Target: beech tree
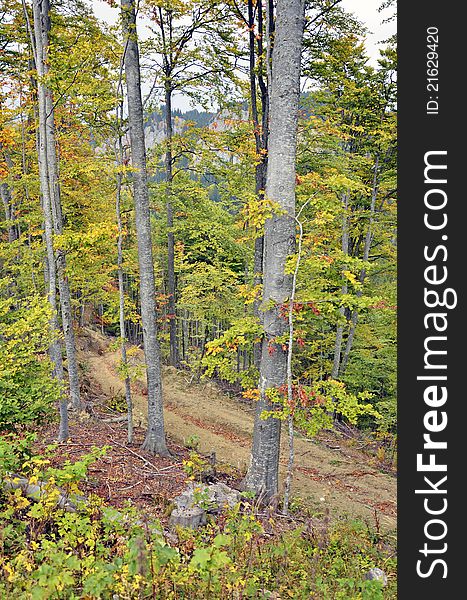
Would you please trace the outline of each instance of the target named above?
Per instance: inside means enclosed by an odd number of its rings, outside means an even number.
[[[276,498],[281,420],[309,436],[332,425],[333,409],[350,425],[363,423],[381,434],[380,407],[386,406],[385,432],[394,427],[395,301],[395,193],[394,162],[395,122],[390,54],[385,68],[370,69],[355,23],[334,0],[305,0],[303,40],[296,35],[303,25],[303,3],[280,1],[276,16],[276,1],[156,0],[121,2],[125,39],[123,47],[120,25],[108,29],[80,0],[48,4],[43,0],[33,3],[40,19],[33,19],[30,2],[0,0],[7,12],[0,26],[0,198],[0,291],[3,355],[15,351],[15,328],[32,297],[37,304],[37,327],[29,318],[20,327],[41,337],[21,364],[21,345],[9,364],[24,365],[15,382],[21,402],[33,397],[23,381],[39,382],[34,398],[45,397],[28,415],[28,421],[60,397],[67,371],[62,323],[66,294],[59,277],[64,273],[84,368],[95,329],[123,354],[117,369],[121,382],[108,399],[108,409],[124,412],[124,394],[132,443],[132,391],[136,416],[140,412],[138,386],[149,396],[148,427],[144,448],[166,454],[160,364],[175,364],[192,383],[208,377],[257,404],[252,459],[244,485],[269,502]],[[39,52],[33,25],[38,22],[45,51],[36,71],[31,52]],[[144,17],[151,34],[138,45],[135,12]],[[176,107],[179,93],[204,106],[186,112]],[[354,402],[370,398],[375,411],[364,414]],[[3,396],[0,407],[11,421],[11,397]],[[152,89],[142,102],[141,80],[151,78]],[[88,381],[101,381],[92,356]],[[42,350],[50,345],[56,376],[50,380],[51,363]],[[302,46],[301,95],[297,68]],[[49,332],[41,336],[44,320],[50,318]],[[139,379],[147,366],[147,389]],[[108,364],[116,357],[111,351],[102,358]],[[62,392],[62,410],[66,409],[68,395]],[[65,413],[60,438],[66,438]],[[4,373],[0,385],[9,385]]]
[[[66,255],[60,244],[54,246],[54,236],[63,234],[63,220],[60,191],[59,171],[55,137],[54,104],[51,90],[47,83],[47,77],[49,73],[48,58],[50,23],[50,8],[48,0],[32,0],[33,28],[28,24],[37,74],[38,110],[38,159],[41,191],[43,206],[47,255],[47,273],[49,289],[49,301],[52,313],[50,326],[54,336],[50,352],[55,366],[55,373],[59,381],[63,381],[63,368],[60,344],[58,340],[59,329],[57,312],[56,289],[58,285],[63,330],[67,360],[70,399],[74,409],[81,409],[81,404],[75,340],[73,328],[70,289],[66,269]],[[68,436],[66,402],[63,397],[60,406],[61,421],[59,437],[64,440]],[[23,3],[25,16],[29,22],[27,6]]]
[[[147,2],[147,8],[153,24],[151,28],[152,34],[149,45],[155,53],[156,74],[153,89],[161,89],[164,103],[165,130],[164,163],[166,190],[167,230],[167,283],[169,330],[169,363],[174,366],[179,366],[179,352],[177,340],[177,311],[176,307],[177,293],[175,266],[174,203],[173,189],[175,164],[183,155],[183,151],[174,151],[174,138],[173,99],[175,93],[181,93],[193,98],[200,99],[215,88],[224,87],[233,69],[227,57],[235,51],[228,15],[224,5],[216,0],[202,1],[197,0],[179,1],[168,0],[164,2]]]
[[[143,448],[151,452],[163,455],[168,454],[165,438],[163,410],[160,347],[157,335],[156,308],[155,299],[156,291],[155,284],[147,175],[141,85],[139,53],[136,24],[135,4],[133,0],[121,0],[124,41],[124,63],[126,79],[131,154],[135,214],[140,282],[141,315],[143,330],[143,337],[146,366],[148,397],[148,426]]]
[[[266,188],[266,196],[281,208],[265,224],[262,304],[264,329],[260,367],[259,398],[256,409],[251,460],[245,480],[246,487],[269,502],[277,495],[280,441],[280,421],[272,417],[262,418],[263,411],[274,409],[274,390],[285,384],[287,380],[287,353],[276,339],[286,332],[287,324],[280,314],[280,307],[291,297],[292,279],[285,271],[287,257],[294,252],[296,231],[295,212],[295,194],[296,176],[295,169],[302,41],[304,26],[304,0],[278,0],[275,24],[275,37],[270,94],[269,125],[269,143]]]

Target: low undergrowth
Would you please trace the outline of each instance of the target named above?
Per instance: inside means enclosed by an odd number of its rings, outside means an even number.
[[[342,520],[333,522],[312,517],[298,518],[293,527],[283,527],[284,518],[274,514],[260,515],[247,499],[197,531],[187,530],[166,531],[160,522],[149,521],[132,505],[117,509],[107,505],[100,497],[91,495],[77,505],[75,512],[57,507],[58,498],[64,496],[73,502],[80,493],[80,484],[86,477],[87,468],[104,450],[95,450],[79,460],[54,469],[50,465],[46,455],[33,455],[30,443],[3,436],[0,440],[0,475],[2,483],[0,495],[0,598],[9,598],[38,600],[51,599],[123,600],[144,599],[284,598],[338,600],[376,600],[396,597],[394,548],[390,536],[373,532],[362,522]],[[5,482],[24,477],[30,488],[39,485],[42,493],[32,498],[28,488],[6,490]],[[385,587],[378,581],[366,581],[363,575],[373,567],[381,567],[389,578]]]

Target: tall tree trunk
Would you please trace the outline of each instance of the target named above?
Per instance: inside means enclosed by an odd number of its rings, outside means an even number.
[[[292,291],[289,299],[288,316],[288,326],[289,330],[287,356],[287,397],[290,413],[287,418],[288,430],[288,459],[287,470],[284,485],[283,510],[284,514],[288,513],[295,455],[294,438],[293,387],[293,372],[292,368],[294,328],[293,313],[298,273],[301,259],[303,234],[303,226],[299,219],[301,213],[309,202],[307,200],[300,210],[295,220],[299,227],[299,235],[296,262],[292,282]]]
[[[332,367],[331,376],[333,379],[337,379],[339,375],[343,338],[344,326],[340,321],[345,316],[345,307],[341,307],[339,310],[339,321],[336,330],[336,334],[334,348],[333,366]],[[342,202],[343,206],[342,228],[341,249],[345,255],[349,255],[349,219],[348,215],[349,191],[343,194]],[[346,282],[343,282],[341,289],[341,294],[344,295],[348,293],[348,286]]]
[[[52,200],[50,192],[47,146],[47,130],[46,89],[43,81],[44,73],[44,53],[42,31],[42,2],[34,0],[33,5],[34,28],[35,36],[29,27],[31,36],[35,42],[33,49],[36,59],[36,66],[38,77],[38,107],[39,125],[37,149],[38,153],[38,161],[42,206],[44,217],[44,234],[46,249],[46,267],[45,272],[48,285],[48,300],[51,311],[49,326],[52,339],[49,349],[49,354],[54,366],[54,376],[62,387],[64,383],[64,374],[57,307],[57,275],[55,254],[53,246],[53,231]],[[59,406],[60,415],[59,440],[63,441],[67,439],[69,434],[68,425],[67,399],[64,391],[62,391]],[[26,7],[24,7],[26,16]]]
[[[177,367],[179,364],[177,342],[176,301],[175,270],[174,247],[174,238],[173,225],[174,227],[172,196],[172,183],[173,177],[172,164],[173,160],[172,149],[173,128],[172,113],[172,90],[169,84],[166,84],[165,92],[166,114],[166,153],[165,157],[166,169],[167,201],[167,226],[168,230],[167,245],[168,254],[167,275],[168,306],[169,318],[170,365]]]
[[[132,400],[130,378],[127,372],[128,365],[126,349],[125,318],[125,301],[124,288],[123,265],[123,230],[121,214],[121,196],[123,175],[121,170],[123,163],[123,155],[122,136],[119,131],[118,143],[116,151],[117,165],[119,169],[116,179],[116,204],[115,206],[118,231],[117,246],[117,264],[118,278],[119,300],[119,324],[121,344],[121,361],[126,374],[124,381],[125,389],[125,396],[127,408],[127,437],[128,443],[133,443],[134,438],[133,423],[133,404]],[[122,119],[118,117],[118,128],[120,126]]]
[[[7,224],[8,232],[8,238],[9,244],[17,239],[17,232],[14,223],[14,210],[11,191],[9,186],[6,182],[0,183],[0,193],[4,207],[5,219]]]
[[[48,55],[50,23],[50,8],[48,0],[33,0],[34,29],[36,48],[36,66],[39,78],[38,85],[38,90],[41,96],[39,104],[43,104],[43,116],[45,120],[43,131],[45,142],[46,161],[48,176],[49,193],[54,234],[59,235],[63,234],[63,220],[61,207],[58,163],[55,138],[54,111],[52,92],[42,79],[48,74]],[[80,395],[78,365],[72,318],[71,299],[68,278],[66,272],[66,255],[62,248],[56,248],[56,260],[57,281],[59,290],[63,332],[66,350],[70,397],[73,408],[78,410],[82,408]]]
[[[9,244],[19,238],[17,227],[15,225],[15,208],[11,189],[8,183],[4,182],[0,184],[0,193],[4,207],[5,217],[5,221],[7,222],[8,234],[8,238]],[[0,150],[3,150],[3,154],[8,168],[11,171],[13,167],[13,162],[7,151],[3,149],[0,143]]]
[[[251,114],[253,122],[257,160],[255,168],[255,192],[259,201],[263,199],[266,185],[268,136],[269,131],[268,122],[269,101],[268,86],[264,80],[262,71],[263,53],[263,9],[261,0],[257,2],[258,35],[255,37],[255,25],[253,0],[248,0],[249,48],[249,74],[250,84]],[[256,237],[254,247],[253,282],[254,286],[262,285],[264,244],[264,235]],[[261,342],[255,344],[254,351],[254,364],[259,369],[261,358]],[[254,304],[255,314],[260,321],[262,316],[259,309],[260,303],[259,296]],[[261,106],[261,125],[260,120],[257,97],[257,80],[259,85]],[[272,46],[272,40],[269,36],[267,40],[268,47]],[[258,61],[255,59],[258,53]]]
[[[139,52],[137,38],[135,5],[134,0],[121,0],[123,28],[125,42],[124,61],[126,78],[132,164],[134,169],[133,176],[134,197],[140,283],[141,314],[143,329],[143,337],[147,376],[148,398],[148,427],[143,449],[163,455],[168,455],[165,437],[163,411],[161,370],[160,349],[157,334],[154,267],[153,260],[149,202],[146,163],[146,158],[141,90]]]
[[[266,221],[264,243],[264,271],[263,278],[264,334],[260,370],[260,398],[257,404],[254,427],[251,461],[244,483],[246,488],[253,491],[265,501],[270,502],[277,496],[280,441],[280,420],[270,417],[262,420],[261,415],[266,410],[274,410],[275,405],[268,396],[269,390],[276,390],[287,382],[287,354],[276,341],[276,337],[284,335],[288,325],[280,315],[280,307],[290,298],[292,287],[292,276],[284,274],[287,257],[294,251],[296,230],[295,217],[295,167],[298,109],[300,93],[300,67],[304,20],[304,0],[278,0],[270,98],[270,126],[266,192],[267,197],[278,203],[285,214],[276,214]]]
[[[370,210],[370,215],[368,228],[366,233],[362,259],[366,262],[368,261],[373,237],[373,233],[372,228],[376,206],[376,201],[378,193],[378,180],[379,156],[377,156],[375,161]],[[348,335],[340,369],[341,376],[343,375],[347,367],[351,350],[353,345],[358,319],[358,310],[354,309],[352,313],[350,330]],[[359,273],[359,281],[362,287],[366,276],[366,270],[364,266]],[[362,296],[363,292],[360,288],[356,294],[359,299]]]

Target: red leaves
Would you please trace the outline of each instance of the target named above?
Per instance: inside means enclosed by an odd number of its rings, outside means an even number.
[[[279,393],[285,398],[289,407],[292,411],[296,409],[297,406],[301,408],[308,408],[314,406],[320,406],[326,403],[326,398],[319,394],[314,390],[307,390],[304,386],[297,384],[292,385],[292,402],[289,401],[288,396],[288,387],[284,384],[278,388]]]
[[[395,310],[397,309],[397,305],[389,305],[385,300],[381,300],[376,303],[368,307],[371,309],[384,309]]]
[[[292,308],[292,313],[298,314],[299,313],[308,308],[314,315],[320,315],[320,312],[316,305],[313,301],[308,301],[306,302],[294,302]],[[287,319],[289,310],[289,303],[287,302],[279,305],[279,314],[281,318]]]
[[[313,302],[307,302],[308,306],[315,315],[320,315],[320,311],[319,310]]]

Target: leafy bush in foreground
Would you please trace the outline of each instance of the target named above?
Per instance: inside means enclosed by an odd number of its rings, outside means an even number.
[[[180,530],[170,536],[164,534],[159,523],[148,523],[131,505],[122,511],[106,506],[96,495],[80,505],[76,513],[57,508],[57,498],[60,493],[73,498],[88,466],[101,452],[95,451],[81,460],[57,470],[48,467],[46,458],[32,456],[23,463],[22,472],[32,485],[43,480],[45,492],[38,501],[32,501],[19,489],[2,493],[0,503],[0,597],[32,600],[57,599],[127,599],[284,598],[338,600],[379,600],[395,597],[395,562],[382,537],[373,534],[362,523],[343,521],[331,525],[325,521],[310,520],[300,528],[282,532],[272,519],[262,525],[248,503],[241,503],[227,514],[198,531]],[[379,582],[364,580],[364,573],[374,566],[382,566],[389,576],[389,586],[383,589]],[[16,456],[24,455],[23,447],[16,452]]]
[[[49,343],[48,328],[49,313],[46,301],[38,296],[33,296],[25,300],[15,301],[15,310],[12,309],[13,300],[0,298],[0,431],[13,430],[19,426],[36,424],[49,420],[54,413],[51,407],[59,397],[60,391],[56,380],[51,377],[52,365],[47,353]],[[0,280],[0,292],[7,284],[4,280]]]

